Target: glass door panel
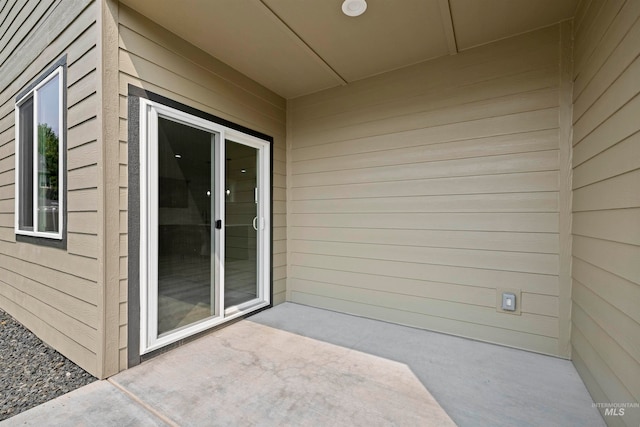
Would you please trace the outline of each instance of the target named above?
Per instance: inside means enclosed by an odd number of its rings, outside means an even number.
[[[225,268],[224,281],[225,285],[224,294],[225,309],[239,305],[258,298],[258,229],[259,225],[258,192],[258,149],[229,140],[225,140],[226,167],[225,172]]]
[[[159,336],[215,315],[215,298],[212,261],[212,214],[214,206],[212,194],[212,167],[214,135],[209,132],[158,116],[158,211],[157,332]]]

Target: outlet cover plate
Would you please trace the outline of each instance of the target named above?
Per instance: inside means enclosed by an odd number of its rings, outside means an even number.
[[[496,291],[496,310],[501,313],[516,315],[521,315],[521,307],[522,303],[521,290],[517,289],[509,288],[497,288]],[[503,293],[509,293],[515,295],[516,299],[515,304],[515,310],[503,310],[502,307],[503,297]]]

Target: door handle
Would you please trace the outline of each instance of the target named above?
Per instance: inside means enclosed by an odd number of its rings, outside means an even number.
[[[257,225],[257,221],[258,217],[257,216],[255,217],[254,218],[252,222],[253,227],[255,231],[258,231]]]
[[[222,220],[216,220],[215,223],[215,228],[218,229],[222,229]]]

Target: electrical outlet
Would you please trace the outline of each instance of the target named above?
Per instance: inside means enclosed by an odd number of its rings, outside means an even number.
[[[496,291],[496,310],[501,313],[519,315],[521,315],[521,304],[522,300],[521,295],[521,291],[517,289],[510,289],[498,288]]]
[[[516,307],[516,298],[515,294],[506,292],[502,294],[502,310],[511,311],[515,311]]]

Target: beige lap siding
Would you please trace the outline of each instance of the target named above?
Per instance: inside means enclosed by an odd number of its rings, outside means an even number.
[[[273,256],[274,304],[285,300],[286,268],[286,205],[285,124],[286,103],[283,99],[222,63],[123,5],[119,6],[119,31],[120,157],[120,298],[121,305],[120,325],[120,369],[126,368],[127,294],[127,156],[127,119],[128,115],[127,96],[129,84],[139,87],[274,137],[273,156]]]
[[[640,402],[640,213],[640,20],[640,1],[583,1],[577,13],[574,25],[575,35],[573,173],[573,288],[572,333],[573,361],[595,402]],[[604,416],[610,426],[640,426],[640,409],[627,409],[624,417]]]
[[[98,106],[96,92],[97,8],[94,2],[78,0],[23,0],[7,3],[0,14],[0,61],[2,72],[0,76],[0,306],[54,348],[94,375],[99,375],[98,360],[99,345],[98,328],[98,272],[97,173],[98,131],[95,125]],[[16,242],[14,229],[15,165],[15,121],[14,110],[16,96],[66,53],[67,57],[67,194],[67,249],[56,249],[32,243]]]
[[[568,310],[568,292],[562,301],[559,282],[560,170],[559,133],[560,27],[555,26],[528,34],[290,101],[289,112],[291,177],[290,186],[289,258],[290,268],[287,289],[291,301],[566,357],[567,336],[560,333],[559,310]],[[521,316],[496,312],[496,288],[510,288],[522,291]]]

